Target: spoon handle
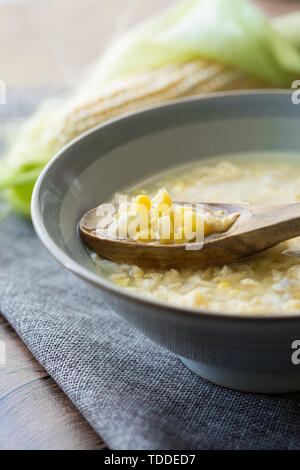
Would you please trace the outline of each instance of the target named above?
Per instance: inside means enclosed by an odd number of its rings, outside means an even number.
[[[270,206],[245,206],[242,208],[247,210],[244,216],[239,218],[232,233],[228,238],[235,247],[235,240],[238,247],[244,244],[244,250],[246,245],[251,246],[251,251],[256,252],[275,245],[283,241],[300,236],[300,203],[294,203],[292,204]],[[227,236],[225,232],[224,237]]]

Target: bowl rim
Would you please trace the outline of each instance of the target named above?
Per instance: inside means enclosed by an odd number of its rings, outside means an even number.
[[[140,294],[129,292],[125,289],[116,285],[97,274],[90,271],[82,266],[70,256],[67,255],[51,238],[43,222],[43,217],[39,202],[39,196],[42,185],[48,174],[67,150],[69,150],[79,142],[85,139],[91,134],[120,121],[122,121],[137,115],[147,114],[150,111],[163,108],[174,107],[181,103],[187,103],[197,101],[207,101],[226,98],[242,96],[285,95],[291,95],[294,90],[277,88],[270,89],[241,90],[209,93],[202,95],[182,98],[146,107],[141,110],[127,113],[109,120],[84,132],[63,147],[46,165],[39,176],[33,190],[31,202],[31,216],[34,228],[42,243],[54,258],[68,270],[82,279],[103,290],[118,297],[146,307],[155,307],[166,313],[176,314],[195,317],[204,318],[208,320],[216,320],[235,321],[240,320],[250,322],[267,322],[267,323],[286,320],[300,320],[300,314],[294,313],[281,313],[277,314],[271,313],[228,313],[220,311],[211,311],[194,307],[182,306],[174,304],[170,304],[154,299],[144,297]]]

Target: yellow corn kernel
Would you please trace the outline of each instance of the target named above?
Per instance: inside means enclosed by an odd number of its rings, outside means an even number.
[[[200,292],[196,292],[194,295],[194,306],[207,305],[208,300],[206,296],[202,293]]]
[[[134,201],[136,204],[140,204],[146,207],[147,210],[150,210],[151,208],[151,201],[149,197],[145,195],[139,195],[135,197]]]
[[[128,237],[132,239],[136,239],[137,234],[148,230],[148,214],[146,209],[143,205],[139,207],[144,207],[144,214],[142,210],[142,212],[137,212],[134,210],[130,210],[128,213],[128,223],[127,227]]]
[[[190,209],[185,209],[184,212],[184,219],[183,223],[184,227],[184,233],[186,238],[189,239],[195,238],[196,234],[195,235],[196,229],[196,213]]]
[[[196,230],[196,212],[189,208],[185,208],[184,211],[184,220],[186,224],[191,224],[192,229],[195,230]]]
[[[242,313],[249,313],[249,309],[248,305],[243,305],[241,306],[240,307],[239,312]]]
[[[128,210],[128,214],[129,216],[134,215],[141,214],[145,220],[147,217],[148,211],[145,205],[134,202],[129,206]]]
[[[134,279],[142,279],[144,275],[144,271],[139,267],[134,265],[135,266],[132,266],[129,272],[129,276]]]
[[[228,289],[226,288],[230,287],[230,283],[226,282],[222,282],[218,284],[218,288],[223,289]]]
[[[300,310],[300,301],[298,300],[289,300],[286,305],[286,306],[285,310],[289,312],[296,312]]]
[[[184,210],[185,210],[184,206],[177,205],[173,207],[174,215],[175,217],[182,218],[184,217]]]
[[[122,287],[127,287],[130,281],[129,277],[127,275],[121,274],[116,273],[111,276],[111,280],[116,284]]]
[[[229,295],[231,298],[235,296],[236,295],[240,294],[241,291],[238,289],[232,289],[229,293]]]
[[[174,230],[176,230],[182,228],[183,224],[184,212],[184,208],[181,206],[174,206],[176,207],[172,207],[170,211],[170,217],[172,222],[174,226]]]
[[[166,216],[170,218],[172,210],[172,209],[173,208],[168,205],[163,203],[156,207],[157,213],[158,213],[158,217]]]
[[[169,214],[170,219],[174,227],[174,217],[175,219],[174,214],[174,207],[173,205],[170,209]]]
[[[148,225],[153,231],[157,231],[158,227],[158,221],[159,215],[157,209],[154,208],[153,207],[149,213],[148,221]]]
[[[136,240],[144,242],[149,242],[154,240],[155,239],[155,235],[153,231],[151,230],[146,230],[148,231],[144,231],[137,234]]]
[[[182,227],[180,228],[178,228],[174,234],[174,241],[178,244],[182,244],[186,242],[186,240],[184,236],[184,232]]]
[[[170,196],[168,192],[165,188],[161,188],[157,193],[152,199],[152,204],[157,206],[159,207],[165,205],[169,207],[173,206],[172,205],[172,201]]]
[[[158,218],[158,229],[159,235],[161,240],[169,240],[173,239],[174,236],[173,225],[169,216],[163,216]]]

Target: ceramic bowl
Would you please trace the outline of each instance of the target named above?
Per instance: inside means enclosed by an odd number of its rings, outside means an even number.
[[[207,380],[226,387],[251,392],[274,393],[300,391],[300,366],[292,363],[292,343],[300,337],[300,315],[275,315],[270,312],[263,316],[204,311],[169,305],[137,296],[100,277],[78,235],[77,228],[78,221],[87,210],[106,200],[116,191],[154,173],[192,160],[240,152],[300,152],[300,106],[292,104],[291,93],[282,91],[261,91],[217,94],[200,98],[183,100],[155,107],[114,120],[91,130],[65,147],[44,169],[35,187],[32,202],[32,217],[37,234],[54,257],[68,269],[95,287],[95,296],[99,295],[120,315],[156,342],[178,355],[189,368]]]

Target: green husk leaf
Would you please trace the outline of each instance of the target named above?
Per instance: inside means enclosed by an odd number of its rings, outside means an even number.
[[[300,47],[300,12],[293,12],[295,13],[290,13],[286,15],[279,16],[273,20],[273,24],[276,30],[297,47]]]
[[[30,205],[33,188],[36,181],[43,168],[43,165],[26,164],[21,166],[9,167],[4,161],[0,160],[0,191],[2,191],[6,202],[6,208],[0,210],[0,221],[4,216],[5,214],[11,212],[13,209],[23,215],[30,216]]]
[[[22,186],[26,184],[31,184],[35,182],[43,168],[42,166],[37,166],[36,168],[28,169],[24,169],[20,168],[12,169],[8,171],[5,177],[1,175],[0,184],[0,191],[2,191],[13,187]]]
[[[177,5],[162,16],[140,26],[109,48],[100,62],[96,65],[92,80],[95,84],[100,81],[109,80],[141,70],[154,68],[170,62],[183,62],[202,57],[210,58],[232,66],[259,78],[264,79],[277,86],[289,86],[291,79],[291,75],[300,74],[300,53],[292,42],[279,32],[259,9],[245,0],[186,0]]]

